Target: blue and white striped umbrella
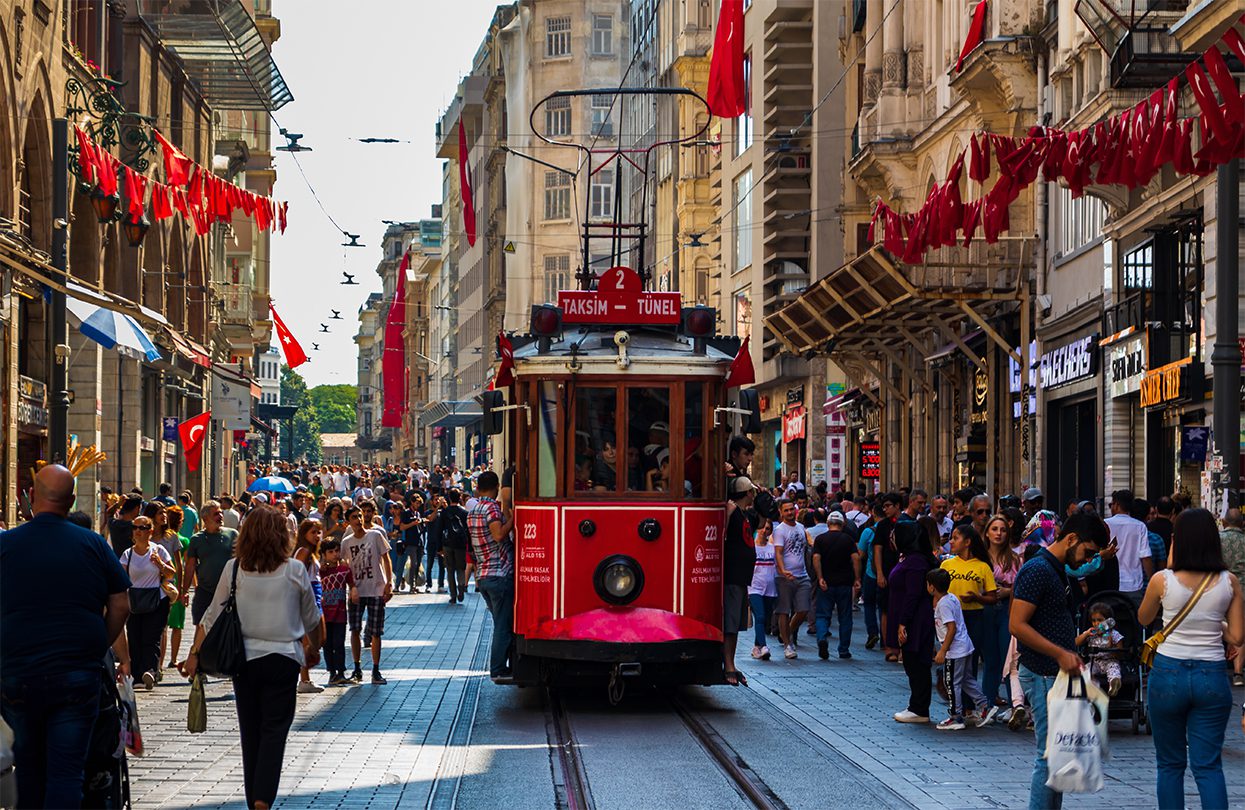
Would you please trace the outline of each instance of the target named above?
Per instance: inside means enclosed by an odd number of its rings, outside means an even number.
[[[248,488],[249,491],[256,492],[274,492],[290,494],[294,493],[295,489],[291,483],[285,479],[278,476],[266,476],[256,479]]]
[[[88,338],[109,349],[115,349],[124,354],[153,362],[161,359],[161,354],[143,327],[132,316],[70,297],[66,299],[68,311],[79,321],[79,331]]]

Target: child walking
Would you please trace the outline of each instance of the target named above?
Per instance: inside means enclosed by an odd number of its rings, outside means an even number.
[[[934,624],[939,647],[933,662],[944,667],[943,677],[948,696],[949,717],[936,726],[941,730],[963,730],[968,723],[978,726],[986,726],[992,722],[999,708],[989,705],[976,680],[970,671],[974,647],[965,629],[963,613],[959,598],[948,592],[951,585],[951,574],[944,568],[928,571],[926,576],[927,590],[934,599]],[[965,713],[964,696],[972,700],[975,709]]]
[[[341,541],[330,539],[321,544],[321,557],[322,611],[325,624],[324,661],[330,677],[328,683],[331,687],[353,683],[345,674],[346,659],[347,605],[349,597],[355,590],[355,581],[351,567],[341,560]]]

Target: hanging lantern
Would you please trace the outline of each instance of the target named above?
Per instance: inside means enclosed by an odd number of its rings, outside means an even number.
[[[150,227],[150,222],[145,214],[137,219],[131,218],[126,219],[124,225],[124,230],[130,247],[139,247],[142,243]]]
[[[116,194],[104,194],[98,187],[91,193],[90,200],[100,224],[106,224],[115,220],[120,202],[120,197]]]

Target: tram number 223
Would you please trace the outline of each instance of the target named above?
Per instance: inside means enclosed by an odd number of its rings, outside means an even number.
[[[716,544],[718,541],[718,526],[714,525],[710,525],[705,528],[704,542],[707,544]]]
[[[533,541],[537,540],[537,525],[533,523],[523,526],[523,541]]]

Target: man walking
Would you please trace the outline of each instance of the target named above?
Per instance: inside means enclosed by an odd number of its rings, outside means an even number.
[[[371,682],[378,685],[387,683],[379,668],[385,619],[385,605],[392,597],[393,575],[389,553],[389,544],[383,529],[372,527],[365,523],[363,512],[356,506],[346,512],[346,520],[351,529],[342,538],[343,561],[350,566],[356,584],[355,597],[348,605],[348,622],[351,633],[351,646],[354,668],[351,679],[357,683],[362,682],[361,655],[362,645],[369,644],[373,663]],[[367,615],[366,625],[363,620],[365,610]]]
[[[201,507],[200,516],[202,529],[191,537],[187,548],[185,576],[181,598],[183,605],[190,605],[192,620],[196,626],[200,623],[214,597],[220,576],[228,560],[233,558],[238,531],[222,525],[222,509],[217,501],[208,501]],[[191,604],[189,590],[192,583],[194,587],[193,605]]]
[[[459,489],[451,489],[446,499],[448,503],[441,510],[439,517],[443,562],[448,574],[450,604],[462,604],[466,591],[466,565],[467,549],[470,539],[467,520],[468,514],[461,506],[462,494]]]
[[[1059,810],[1062,806],[1062,794],[1047,788],[1048,769],[1045,753],[1047,733],[1047,696],[1059,672],[1079,673],[1083,662],[1075,651],[1076,627],[1067,600],[1069,582],[1064,566],[1079,567],[1095,549],[1106,546],[1109,541],[1109,529],[1097,515],[1078,513],[1067,518],[1056,540],[1023,565],[1014,582],[1009,628],[1018,643],[1020,682],[1033,710],[1037,754],[1032,775],[1029,810]]]
[[[816,626],[819,657],[823,660],[829,659],[828,640],[829,623],[834,610],[838,611],[838,658],[851,659],[850,646],[853,622],[852,609],[855,599],[860,593],[862,567],[858,545],[844,529],[846,518],[842,513],[836,511],[829,514],[826,522],[829,529],[815,538],[813,548],[813,566],[819,587],[816,609]]]
[[[129,548],[133,545],[133,521],[139,514],[143,505],[143,499],[140,495],[130,494],[125,497],[116,517],[109,523],[109,540],[115,554],[118,558]]]
[[[796,650],[799,629],[809,610],[812,590],[805,563],[805,549],[809,546],[806,528],[796,523],[797,507],[793,501],[784,501],[780,508],[781,522],[773,527],[773,540],[778,577],[776,581],[778,593],[775,614],[780,636],[784,646],[784,658],[793,659],[799,657]]]
[[[733,687],[745,681],[734,665],[739,632],[747,627],[748,597],[747,590],[752,581],[756,558],[752,528],[746,514],[753,504],[756,490],[751,480],[745,476],[739,475],[729,480],[723,563],[724,619],[723,624],[724,656],[724,679]]]
[[[1149,532],[1145,524],[1131,515],[1135,500],[1132,491],[1125,489],[1112,492],[1110,505],[1111,515],[1105,522],[1109,530],[1111,539],[1117,543],[1117,558],[1119,565],[1119,590],[1127,595],[1137,608],[1139,608],[1147,583],[1154,572],[1154,568],[1148,536]]]
[[[477,484],[477,502],[467,517],[473,558],[476,566],[477,586],[492,616],[493,626],[490,662],[490,677],[496,682],[505,682],[512,678],[512,664],[514,591],[513,536],[514,519],[512,511],[502,506],[497,499],[500,487],[498,475],[490,470],[480,474]]]
[[[86,758],[99,707],[105,653],[124,628],[129,613],[128,594],[130,579],[102,537],[65,520],[74,501],[74,476],[61,465],[47,465],[35,476],[32,497],[33,520],[4,533],[0,554],[0,711],[14,735],[14,764],[20,807],[81,807]],[[121,671],[128,674],[129,660],[121,660]]]

